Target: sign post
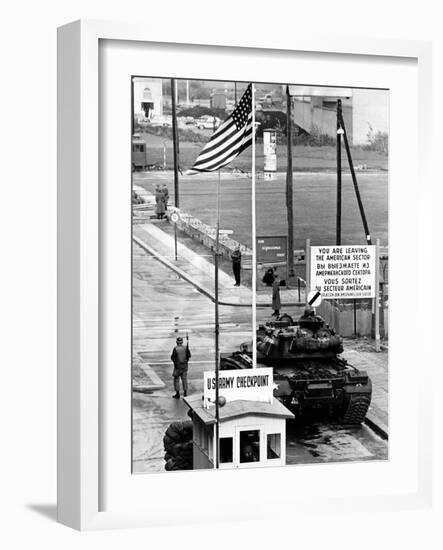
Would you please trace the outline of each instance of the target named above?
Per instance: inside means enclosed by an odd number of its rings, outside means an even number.
[[[263,142],[264,164],[264,179],[269,180],[274,179],[274,175],[277,170],[277,156],[276,152],[277,140],[277,135],[276,130],[270,129],[264,129],[263,132]]]
[[[309,304],[308,301],[308,294],[311,289],[311,255],[310,238],[306,239],[305,256],[306,272],[306,276],[305,274],[306,280],[305,296],[306,306],[310,305]]]
[[[379,301],[380,297],[379,294],[380,264],[379,260],[380,254],[380,240],[376,238],[375,269],[375,288],[374,307],[375,319],[374,317],[375,325],[375,351],[378,352],[380,351],[380,308]]]

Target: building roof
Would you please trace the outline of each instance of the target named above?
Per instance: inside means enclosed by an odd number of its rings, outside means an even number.
[[[273,403],[243,400],[239,400],[227,402],[224,406],[219,407],[219,414],[220,422],[231,420],[235,418],[246,416],[264,416],[278,418],[292,418],[295,416],[279,401],[273,398]],[[211,405],[209,409],[203,406],[203,399],[201,394],[194,394],[184,398],[185,402],[194,413],[206,424],[215,424],[215,406]]]

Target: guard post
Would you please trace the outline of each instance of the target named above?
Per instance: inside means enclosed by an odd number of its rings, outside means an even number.
[[[286,464],[286,419],[295,417],[284,405],[274,397],[273,368],[266,367],[252,369],[219,371],[219,451],[218,464],[220,469],[281,466]],[[204,372],[204,393],[191,395],[183,399],[189,408],[193,423],[193,469],[212,469],[216,463],[216,439],[215,390],[216,384],[214,372]]]

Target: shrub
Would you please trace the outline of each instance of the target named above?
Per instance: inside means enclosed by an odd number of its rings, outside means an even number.
[[[367,135],[368,143],[363,146],[363,149],[373,151],[388,155],[389,146],[389,142],[388,133],[379,131],[375,132],[372,126],[368,122],[369,129]]]
[[[186,129],[178,128],[178,133],[179,141],[185,141],[195,143],[205,143],[209,140],[209,136],[204,135],[196,132],[190,129]],[[162,137],[167,138],[173,140],[173,132],[171,127],[167,127],[155,126],[153,127],[149,125],[143,128],[143,132]]]
[[[226,110],[219,108],[212,108],[204,106],[196,105],[196,106],[188,108],[183,109],[176,115],[180,117],[185,116],[190,116],[196,118],[206,115],[213,116],[220,118],[223,122],[227,116]]]

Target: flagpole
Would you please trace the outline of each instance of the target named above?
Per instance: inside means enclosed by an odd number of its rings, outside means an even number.
[[[253,82],[251,85],[251,99],[252,121],[252,174],[251,197],[252,227],[252,352],[253,368],[257,367],[256,328],[256,212],[255,208],[256,200],[256,169],[255,154],[256,150],[255,143],[255,135],[256,131],[255,120],[255,87]]]
[[[214,284],[215,288],[215,421],[215,468],[219,469],[219,239],[220,217],[220,178],[221,180],[220,170],[218,170],[217,192],[216,211],[216,223],[215,256],[214,262],[215,270]]]

